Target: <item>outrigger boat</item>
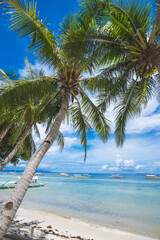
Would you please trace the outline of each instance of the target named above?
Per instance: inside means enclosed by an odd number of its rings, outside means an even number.
[[[160,177],[158,177],[155,175],[145,175],[147,176],[143,179],[152,180],[160,180]]]
[[[14,189],[16,186],[20,178],[21,177],[16,177],[19,179],[15,180],[8,180],[4,182],[0,183],[0,189],[3,190],[3,189],[5,190]],[[28,188],[34,188],[45,187],[45,184],[39,183],[38,181],[38,177],[36,176],[34,177],[33,177],[30,184]]]
[[[84,174],[82,175],[89,178],[94,177],[92,175],[88,174]]]
[[[66,173],[62,173],[57,176],[61,177],[70,177],[70,175]]]
[[[72,178],[77,179],[88,179],[89,177],[89,176],[78,174],[74,174],[72,177]]]
[[[110,178],[119,179],[124,179],[125,177],[124,176],[120,176],[117,174],[118,175],[114,175],[110,176]]]
[[[45,174],[41,173],[36,173],[35,176],[45,176]]]

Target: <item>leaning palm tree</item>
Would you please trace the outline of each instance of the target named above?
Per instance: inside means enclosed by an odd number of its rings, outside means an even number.
[[[43,64],[48,64],[52,69],[56,69],[55,75],[54,77],[39,79],[32,81],[27,80],[18,82],[13,86],[7,85],[0,95],[0,108],[5,105],[7,109],[18,107],[32,99],[33,102],[40,102],[45,95],[50,95],[49,103],[55,102],[54,108],[49,110],[50,114],[57,113],[49,123],[50,129],[46,137],[34,154],[30,160],[19,182],[1,211],[0,218],[0,239],[2,239],[6,231],[21,203],[24,197],[33,176],[43,157],[55,140],[58,134],[61,124],[65,117],[70,117],[69,119],[72,123],[85,149],[85,155],[84,159],[86,159],[87,147],[87,133],[94,129],[95,129],[102,141],[107,141],[110,130],[108,123],[108,121],[100,110],[92,101],[84,90],[83,83],[89,80],[89,78],[83,78],[82,74],[95,67],[95,63],[92,65],[92,58],[89,58],[86,53],[79,58],[75,56],[70,57],[70,47],[66,52],[58,45],[58,41],[50,30],[49,31],[44,21],[39,20],[39,13],[36,12],[36,6],[33,2],[28,4],[25,0],[25,6],[21,0],[9,0],[5,2],[5,7],[9,9],[11,23],[11,27],[21,37],[29,35],[31,36],[31,44],[29,49],[33,50],[38,60],[41,60]],[[71,20],[70,18],[63,21],[62,26],[70,25]],[[57,90],[55,94],[55,83],[57,87]]]
[[[15,124],[17,119],[17,123],[15,127],[11,129],[13,133],[11,139],[12,144],[16,142],[18,144],[14,144],[14,148],[12,150],[8,155],[2,162],[0,165],[0,172],[2,171],[4,167],[8,164],[17,153],[19,150],[21,146],[27,137],[32,131],[32,129],[36,130],[36,132],[40,138],[40,135],[37,127],[37,123],[47,122],[51,119],[53,119],[53,114],[57,113],[52,111],[52,114],[49,114],[49,108],[54,108],[51,103],[47,96],[42,98],[40,104],[39,104],[35,106],[31,103],[21,107],[17,109],[16,114],[13,114],[17,117],[13,120]],[[39,77],[41,78],[44,77],[42,70],[39,71],[39,73],[34,73],[29,62],[27,58],[26,57],[25,61],[27,69],[26,78],[25,76],[26,79],[30,78],[34,80]],[[57,137],[57,141],[60,146],[61,149],[63,149],[63,137],[60,131]],[[10,81],[12,85],[13,87],[15,83],[15,82],[8,77],[7,74],[5,74]],[[9,116],[6,114],[5,119]]]
[[[0,138],[0,142],[1,142],[13,125],[17,118],[16,113],[12,110],[13,111],[4,110],[6,109],[5,102],[4,105],[0,106],[2,107],[2,111],[0,115],[0,123],[1,127]],[[9,83],[12,85],[13,83],[13,76],[16,75],[12,73],[10,78],[7,73],[5,73],[1,68],[0,70],[0,91],[1,93],[4,89],[4,85],[5,85]]]
[[[9,124],[4,124],[2,130],[0,134],[0,143],[6,135],[10,128],[11,128],[12,124],[12,122],[7,123]]]
[[[19,126],[14,127],[12,130],[15,134],[14,135],[14,142],[18,141],[17,143],[12,150],[8,155],[2,162],[0,165],[0,172],[2,171],[4,167],[8,164],[17,153],[23,143],[29,134],[30,134],[31,130],[32,127],[35,123],[32,117],[32,120],[31,117],[33,114],[34,110],[34,106],[27,106],[26,110],[24,111],[22,116],[20,120]],[[25,121],[26,119],[23,118],[27,117],[27,120],[30,118],[30,121]],[[19,138],[18,137],[21,131],[22,132]],[[22,122],[23,119],[23,124]]]
[[[92,54],[93,50],[99,52],[95,57],[95,61],[98,61],[101,68],[101,72],[97,78],[92,79],[88,85],[94,91],[102,89],[99,98],[99,104],[104,107],[109,102],[113,99],[116,100],[115,113],[116,131],[115,129],[116,138],[116,142],[118,146],[123,144],[125,137],[125,129],[127,120],[140,112],[144,108],[151,97],[156,95],[159,102],[160,90],[159,77],[160,71],[160,26],[159,22],[160,18],[160,0],[155,0],[154,6],[144,1],[113,1],[91,0],[83,0],[81,4],[83,9],[80,13],[81,19],[85,14],[86,20],[92,11],[93,14],[92,23],[87,25],[83,21],[79,25],[79,20],[63,38],[66,43],[65,46],[66,48],[71,45],[76,47],[79,43],[79,56],[84,49],[88,49],[88,55]]]
[[[21,146],[19,150],[14,156],[10,162],[14,165],[16,166],[18,162],[22,160],[24,161],[28,161],[33,154],[35,152],[36,148],[34,141],[31,134],[29,134],[26,138],[22,145]],[[4,160],[10,153],[10,149],[15,147],[13,146],[17,145],[15,143],[11,143],[10,140],[11,139],[13,134],[12,129],[14,127],[14,123],[13,126],[8,132],[3,140],[0,144],[0,165]]]
[[[36,106],[30,105],[26,107],[24,106],[20,117],[19,120],[18,127],[17,125],[10,130],[12,130],[12,134],[10,138],[10,142],[14,143],[17,141],[12,150],[7,156],[0,164],[0,173],[4,168],[14,157],[17,153],[28,136],[31,135],[32,137],[32,130],[36,130],[35,131],[38,135],[40,137],[39,131],[38,130],[37,123],[40,123],[45,122],[43,123],[49,122],[50,119],[52,115],[52,119],[53,118],[53,114],[50,116],[48,116],[48,109],[44,108],[44,104],[46,105],[46,101],[45,103],[43,101],[43,105],[42,103],[38,106]],[[64,142],[63,135],[59,132],[57,136],[57,142],[59,146],[60,144],[60,149],[63,150]]]

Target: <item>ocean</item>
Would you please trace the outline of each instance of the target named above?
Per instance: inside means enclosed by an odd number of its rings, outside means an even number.
[[[110,174],[92,174],[93,178],[83,179],[76,179],[60,177],[55,173],[45,173],[45,176],[38,177],[41,183],[46,183],[47,188],[34,189],[30,189],[27,193],[21,207],[25,207],[35,209],[39,209],[57,214],[66,217],[76,219],[103,227],[115,229],[148,236],[153,238],[160,239],[160,180],[144,180],[145,174],[122,174],[127,178],[123,179],[115,179],[109,178]],[[11,191],[0,190],[0,201],[7,199]],[[0,177],[0,182],[12,178],[11,175],[2,174]]]

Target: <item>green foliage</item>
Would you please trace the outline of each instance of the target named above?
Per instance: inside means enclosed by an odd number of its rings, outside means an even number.
[[[109,125],[109,121],[106,119],[104,115],[98,108],[89,98],[85,93],[85,95],[82,99],[82,108],[88,120],[92,126],[98,134],[102,141],[105,142],[108,140],[110,129]]]
[[[28,161],[33,154],[35,152],[36,148],[34,141],[32,137],[32,134],[29,134],[26,138],[24,142],[21,147],[17,153],[13,158],[11,162],[12,163],[15,165],[21,160],[26,161]],[[15,126],[13,125],[12,127],[7,134],[0,144],[0,163],[5,159],[14,147],[16,145],[15,141],[14,143],[10,141],[13,135],[13,130]],[[2,131],[3,127],[3,125],[0,126],[0,131]]]
[[[92,66],[104,67],[96,77],[92,77],[89,81],[84,83],[85,87],[91,91],[98,94],[97,102],[101,111],[105,112],[108,105],[113,101],[116,103],[115,112],[116,130],[115,130],[117,146],[122,146],[125,138],[125,129],[127,120],[135,115],[140,113],[154,93],[159,100],[159,76],[154,74],[160,71],[160,37],[159,10],[160,4],[159,0],[155,0],[154,6],[144,1],[119,1],[86,0],[80,1],[81,9],[74,16],[74,24],[70,29],[66,28],[65,37],[62,36],[64,47],[73,46],[73,50],[79,57],[86,51],[88,58],[92,59]]]
[[[155,83],[153,78],[149,77],[149,78],[142,81],[132,80],[129,85],[127,91],[126,91],[122,94],[120,94],[119,100],[115,107],[116,117],[116,132],[115,130],[116,138],[116,142],[118,146],[122,146],[125,138],[125,133],[126,121],[130,118],[134,117],[136,114],[140,114],[144,106],[145,107],[146,106],[148,101],[154,94]]]
[[[64,138],[63,134],[59,131],[58,135],[57,136],[57,143],[60,147],[60,151],[62,152],[64,147]]]
[[[81,76],[88,71],[93,72],[99,64],[98,57],[102,53],[101,45],[96,44],[93,50],[89,44],[83,48],[83,43],[75,52],[76,46],[72,40],[68,45],[67,40],[71,40],[70,35],[74,41],[79,34],[80,37],[84,36],[86,31],[93,33],[97,27],[101,22],[103,4],[99,7],[98,5],[99,1],[91,1],[95,5],[90,8],[90,3],[86,0],[84,5],[81,1],[81,8],[78,13],[69,16],[64,19],[61,25],[60,45],[55,38],[53,32],[48,29],[45,21],[40,21],[39,14],[36,9],[36,4],[20,0],[8,0],[4,2],[6,12],[4,13],[9,14],[11,29],[15,31],[19,37],[31,36],[31,42],[29,48],[36,55],[37,59],[55,69],[55,73],[53,77],[47,77],[42,74],[36,76],[26,58],[27,72],[27,78],[15,80],[10,83],[4,85],[0,90],[0,113],[6,115],[7,112],[14,113],[19,120],[17,123],[17,134],[16,138],[20,137],[20,132],[29,124],[33,125],[38,133],[36,123],[47,123],[47,130],[48,132],[52,124],[61,107],[62,101],[65,94],[69,92],[71,109],[65,114],[72,117],[72,121],[78,135],[80,135],[80,139],[85,148],[85,160],[87,149],[87,132],[94,128],[103,142],[107,141],[110,130],[108,122],[103,113],[87,96],[83,90],[83,83],[88,81],[90,77],[84,78]],[[57,140],[61,147],[63,147],[63,136],[59,133]],[[94,10],[98,7],[96,17],[94,14]],[[82,45],[83,51],[79,51]]]
[[[50,64],[51,66],[59,61],[57,51],[57,46],[55,38],[53,32],[49,31],[45,22],[45,20],[40,20],[39,17],[39,12],[37,12],[37,8],[36,3],[27,2],[26,0],[24,2],[24,4],[22,0],[7,0],[9,1],[4,1],[3,4],[7,10],[6,14],[10,14],[10,28],[16,32],[19,37],[31,36],[31,43],[28,49],[29,50],[34,50],[34,54],[36,54],[37,58],[46,64]]]

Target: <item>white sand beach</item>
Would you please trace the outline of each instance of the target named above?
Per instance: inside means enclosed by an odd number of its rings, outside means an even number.
[[[20,208],[17,213],[15,221],[21,226],[21,234],[25,236],[31,236],[36,239],[56,240],[65,239],[93,240],[142,240],[146,239],[147,240],[151,239],[151,238],[129,233],[105,228],[101,228],[97,226],[82,222],[78,221],[79,220],[70,219],[50,213],[39,210],[35,210]]]

